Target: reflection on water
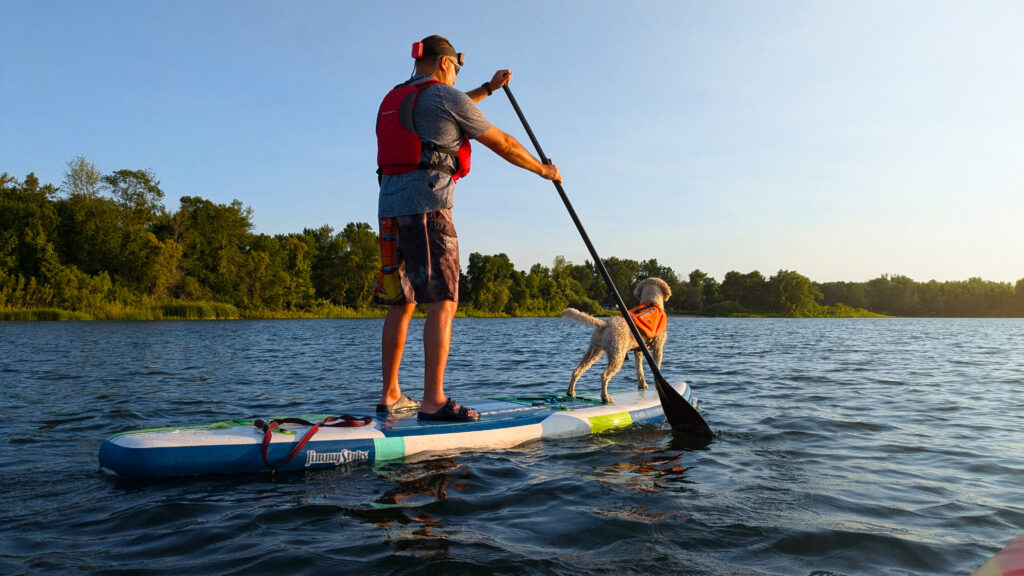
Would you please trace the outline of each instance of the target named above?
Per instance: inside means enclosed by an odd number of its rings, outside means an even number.
[[[676,435],[662,427],[645,425],[635,427],[631,430],[613,434],[602,435],[594,438],[595,444],[601,445],[607,456],[618,460],[593,471],[589,477],[617,491],[656,494],[668,491],[684,493],[693,488],[686,476],[694,456],[687,449],[675,448],[665,451],[665,442],[673,440]],[[692,439],[684,442],[692,443]]]
[[[383,506],[398,506],[409,507],[426,505],[431,502],[447,499],[446,487],[449,483],[449,476],[465,474],[454,458],[440,458],[438,459],[412,463],[405,465],[384,464],[375,466],[375,470],[382,481],[398,483],[396,487],[387,491],[376,503]],[[454,482],[451,486],[456,490],[464,488],[464,483]]]
[[[347,508],[346,515],[354,519],[380,527],[384,531],[385,541],[396,546],[396,553],[415,552],[424,556],[434,557],[446,555],[448,550],[445,528],[442,519],[431,514],[430,505],[448,499],[448,488],[461,491],[466,485],[457,479],[467,474],[464,466],[459,464],[454,458],[440,458],[412,463],[375,464],[372,468],[381,482],[392,486],[366,507]]]

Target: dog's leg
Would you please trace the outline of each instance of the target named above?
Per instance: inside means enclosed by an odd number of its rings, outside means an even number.
[[[566,395],[570,397],[576,397],[575,387],[577,382],[584,372],[590,368],[601,356],[604,352],[600,348],[590,347],[586,352],[580,363],[573,372],[571,382],[567,390]]]
[[[651,349],[653,358],[656,365],[660,369],[662,362],[664,346],[667,340],[667,334],[663,334],[654,340]]]
[[[638,389],[645,389],[649,387],[645,379],[643,364],[643,358],[639,349],[634,351],[634,358],[636,365],[636,372],[638,383]]]
[[[610,380],[621,368],[624,356],[621,351],[609,352],[608,357],[610,363],[602,375],[602,391],[601,395],[603,404],[612,404],[613,400],[608,392],[608,388]]]

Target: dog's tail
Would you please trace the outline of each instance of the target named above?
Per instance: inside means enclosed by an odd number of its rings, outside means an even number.
[[[573,308],[567,308],[562,312],[562,316],[583,324],[595,327],[605,326],[604,320],[595,317]]]

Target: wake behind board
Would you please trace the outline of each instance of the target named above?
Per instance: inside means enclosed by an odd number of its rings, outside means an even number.
[[[546,395],[497,398],[463,402],[482,414],[476,422],[444,422],[418,421],[415,412],[398,417],[361,411],[345,412],[348,416],[360,418],[360,425],[343,427],[322,426],[302,445],[302,440],[312,428],[309,424],[281,424],[268,434],[250,419],[231,420],[204,425],[132,431],[115,434],[104,441],[99,450],[99,465],[105,473],[122,477],[141,478],[264,472],[272,470],[296,470],[330,468],[354,462],[390,460],[428,451],[486,450],[508,448],[536,439],[578,437],[629,426],[635,423],[661,422],[665,417],[654,386],[646,390],[614,391],[615,404],[603,405],[597,398]],[[684,381],[673,386],[688,401],[693,403],[691,390]],[[323,420],[323,416],[306,416],[306,420]]]

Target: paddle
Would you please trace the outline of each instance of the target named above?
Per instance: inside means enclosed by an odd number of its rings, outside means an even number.
[[[673,430],[680,431],[705,441],[713,440],[713,433],[707,424],[694,407],[679,394],[663,377],[634,322],[630,316],[627,308],[560,183],[553,182],[562,200],[588,249],[598,269],[641,350],[654,376],[655,384],[663,410],[669,423]],[[544,164],[552,164],[541,147],[508,85],[504,85],[503,88]]]

